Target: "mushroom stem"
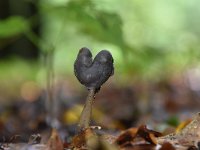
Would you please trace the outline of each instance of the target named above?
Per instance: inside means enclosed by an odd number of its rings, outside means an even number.
[[[95,89],[89,89],[89,92],[87,97],[86,102],[82,111],[78,125],[78,131],[80,131],[84,130],[84,129],[89,127],[90,122],[92,114],[92,108],[93,102],[95,98]]]

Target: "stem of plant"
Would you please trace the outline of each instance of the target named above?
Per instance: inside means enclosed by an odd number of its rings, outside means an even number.
[[[92,107],[95,96],[95,89],[89,89],[89,92],[87,97],[86,102],[82,111],[78,125],[78,131],[81,131],[89,127],[92,114]]]

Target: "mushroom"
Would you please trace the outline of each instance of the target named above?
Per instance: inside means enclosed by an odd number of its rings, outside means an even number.
[[[88,48],[84,47],[80,49],[74,64],[74,71],[75,75],[81,84],[82,84],[87,87],[87,88],[89,92],[82,112],[78,126],[79,130],[82,130],[89,127],[91,115],[92,115],[92,106],[95,96],[95,94],[99,91],[101,87],[108,79],[108,78],[114,74],[113,58],[110,52],[106,50],[103,50],[99,52],[93,60],[91,51]]]

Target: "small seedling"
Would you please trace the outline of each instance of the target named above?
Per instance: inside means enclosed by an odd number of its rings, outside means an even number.
[[[92,113],[92,106],[94,99],[95,95],[100,89],[103,84],[107,81],[110,76],[114,74],[113,58],[110,52],[106,50],[103,50],[98,53],[94,59],[93,61],[92,56],[92,54],[88,48],[84,47],[80,49],[77,57],[74,64],[74,71],[75,75],[81,84],[82,84],[87,87],[88,91],[89,91],[87,99],[82,112],[81,115],[80,120],[78,125],[79,131],[89,127],[91,117]]]

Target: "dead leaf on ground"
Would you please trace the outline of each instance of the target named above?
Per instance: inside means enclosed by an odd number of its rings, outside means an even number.
[[[164,144],[162,143],[168,142],[174,145],[189,146],[198,146],[197,144],[200,140],[200,113],[198,113],[194,118],[192,122],[190,123],[184,128],[180,131],[179,132],[167,135],[166,136],[157,138],[157,140],[159,144]]]
[[[88,139],[92,136],[96,136],[96,135],[91,128],[86,128],[86,129],[82,131],[73,137],[71,144],[70,143],[70,148],[86,148],[86,144],[87,140]]]
[[[116,140],[115,142],[119,145],[123,145],[127,143],[132,142],[136,136],[137,132],[138,132],[138,128],[131,128],[125,131],[120,135],[119,136]]]
[[[52,132],[47,144],[47,149],[45,150],[63,150],[64,149],[62,140],[61,139],[59,136],[59,135],[56,129],[52,129]]]
[[[159,150],[176,150],[174,146],[170,143],[166,142],[167,143],[163,143],[163,144]]]
[[[132,145],[132,146],[135,145],[143,145],[144,148],[146,145],[147,144],[156,145],[157,143],[156,137],[162,136],[161,135],[161,133],[151,130],[147,129],[145,125],[142,125],[138,128],[132,128],[127,130],[120,135],[119,136],[116,140],[116,142],[120,147],[124,147],[127,146],[125,147]]]
[[[145,125],[143,125],[139,127],[137,134],[140,138],[141,137],[146,141],[152,144],[156,145],[157,143],[156,137],[160,137],[162,134],[156,131],[148,129],[147,128]]]

